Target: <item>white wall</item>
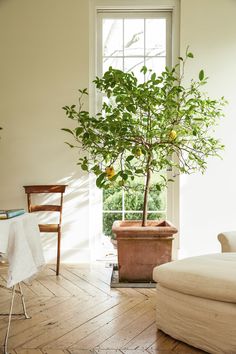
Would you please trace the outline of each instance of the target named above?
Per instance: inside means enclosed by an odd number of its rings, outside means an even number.
[[[235,137],[236,125],[236,110],[235,89],[236,67],[236,21],[236,0],[181,0],[181,34],[180,41],[182,54],[187,45],[191,45],[191,50],[195,55],[195,59],[190,62],[187,69],[187,78],[198,74],[199,70],[203,68],[209,78],[209,84],[205,87],[211,97],[225,96],[229,103],[225,110],[226,116],[218,128],[216,134],[226,146],[222,161],[218,159],[212,159],[209,163],[207,173],[203,175],[181,176],[180,201],[180,256],[216,252],[220,249],[215,236],[222,231],[236,229],[236,188],[235,184],[236,178],[236,141]]]
[[[69,125],[61,108],[64,104],[72,104],[76,101],[77,89],[88,87],[89,77],[89,2],[85,0],[0,0],[0,41],[1,45],[0,86],[0,125],[5,129],[1,131],[0,150],[0,208],[11,208],[25,206],[26,199],[22,186],[29,184],[69,184],[65,199],[62,251],[64,260],[77,261],[84,261],[89,259],[89,231],[87,226],[89,210],[89,192],[87,176],[82,174],[76,164],[76,153],[72,153],[63,143],[68,137],[59,129]],[[44,239],[44,247],[48,259],[55,255],[56,238],[47,233],[48,237]]]
[[[0,32],[1,54],[0,77],[0,126],[4,127],[0,144],[0,208],[20,207],[25,204],[26,200],[22,186],[28,184],[61,183],[69,184],[65,200],[64,227],[62,250],[64,261],[88,261],[90,257],[90,231],[87,225],[89,218],[89,182],[87,176],[81,173],[76,164],[76,154],[66,148],[63,143],[67,136],[59,129],[68,124],[61,107],[66,104],[71,104],[75,102],[77,88],[89,86],[89,61],[91,57],[89,50],[89,0],[0,0]],[[207,89],[211,96],[225,96],[229,102],[226,112],[226,117],[216,132],[227,146],[222,161],[215,159],[209,162],[209,168],[205,175],[182,176],[180,195],[180,256],[218,251],[219,247],[216,240],[217,233],[223,230],[236,229],[236,190],[235,186],[236,176],[235,158],[236,142],[234,138],[236,126],[235,80],[236,76],[236,38],[236,0],[181,0],[181,52],[189,44],[196,57],[186,71],[189,77],[196,74],[203,67],[210,79]],[[54,255],[56,241],[49,238],[44,238],[44,247],[48,260]],[[122,0],[123,5],[128,3]]]

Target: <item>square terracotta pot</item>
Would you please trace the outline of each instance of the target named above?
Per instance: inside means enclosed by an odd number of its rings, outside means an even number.
[[[168,221],[162,221],[152,220],[148,221],[148,225],[145,227],[141,227],[141,221],[135,220],[128,220],[124,221],[115,221],[112,228],[113,233],[116,235],[118,252],[119,282],[152,282],[153,280],[152,276],[153,268],[158,265],[171,261],[173,235],[177,233],[178,230]]]

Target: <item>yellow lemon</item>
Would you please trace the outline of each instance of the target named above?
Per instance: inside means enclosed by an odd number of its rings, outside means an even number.
[[[169,138],[172,140],[175,140],[177,136],[177,134],[175,130],[171,130],[169,134]]]
[[[135,152],[135,154],[138,158],[139,157],[142,155],[142,152],[141,148],[137,148]]]
[[[108,178],[109,179],[110,179],[115,175],[115,171],[113,167],[114,166],[108,166],[110,167],[106,167],[105,171]]]

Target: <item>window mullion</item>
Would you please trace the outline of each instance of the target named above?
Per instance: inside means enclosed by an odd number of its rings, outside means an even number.
[[[146,66],[146,19],[144,19],[144,66]],[[144,73],[144,81],[146,80],[146,76]]]
[[[123,53],[123,64],[122,62],[123,68],[123,72],[124,70],[124,66],[125,68],[124,63],[124,43],[125,39],[124,34],[124,28],[125,22],[124,24],[125,19],[123,17],[123,24],[122,28],[123,32],[122,34],[123,38],[123,47],[122,45]]]

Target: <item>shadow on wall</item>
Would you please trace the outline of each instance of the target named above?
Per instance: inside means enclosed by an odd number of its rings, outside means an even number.
[[[61,261],[71,263],[90,262],[90,257],[89,214],[89,176],[85,175],[78,178],[78,177],[73,174],[69,177],[67,177],[50,184],[63,184],[68,185],[64,194],[62,225]],[[57,233],[41,233],[42,237],[42,242],[45,256],[47,263],[55,262],[57,242]],[[33,204],[59,204],[60,194],[46,194],[36,195],[36,194],[32,196]],[[59,212],[38,212],[34,213],[38,218],[40,223],[58,223]]]

